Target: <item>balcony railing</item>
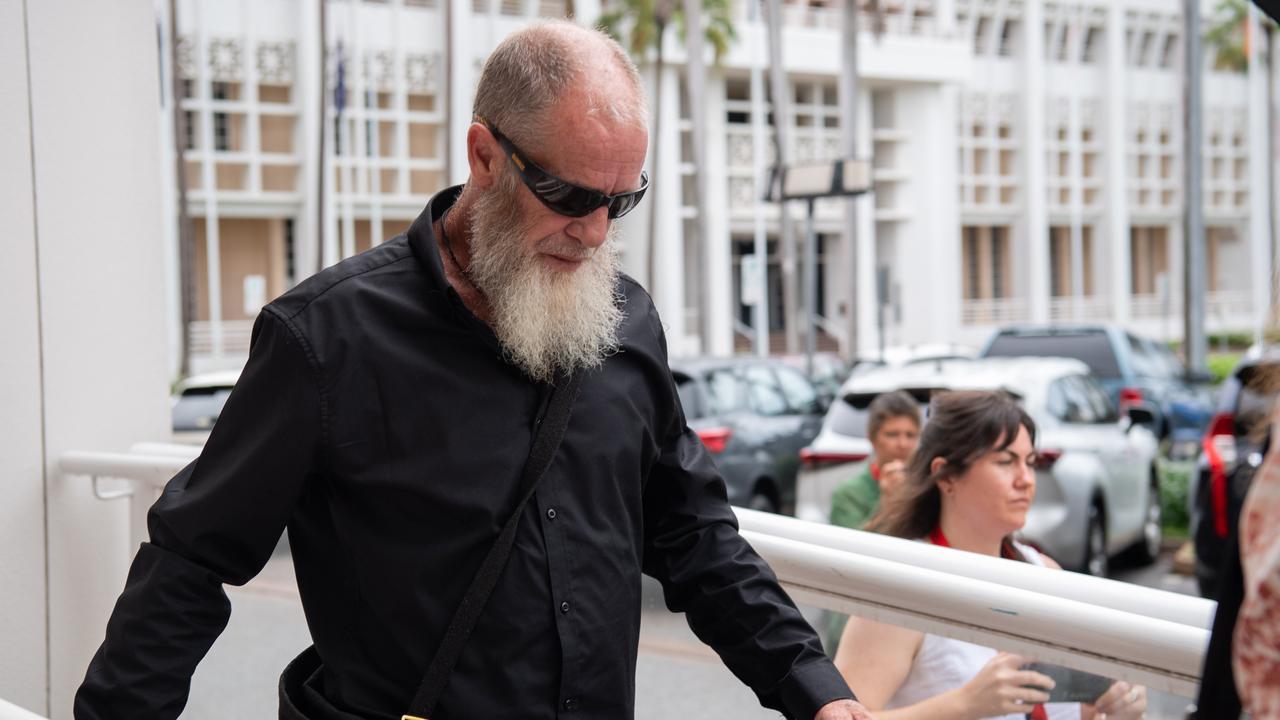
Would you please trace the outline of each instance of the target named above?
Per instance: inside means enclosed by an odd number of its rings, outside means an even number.
[[[962,323],[968,325],[998,325],[1028,321],[1030,317],[1028,304],[1024,299],[1016,298],[996,298],[992,299],[971,299],[963,301],[962,310]]]
[[[207,321],[191,321],[189,328],[190,353],[196,356],[247,356],[250,344],[253,320],[224,320],[217,324]],[[217,333],[221,334],[221,348],[216,347],[218,343],[216,337]]]
[[[1074,321],[1095,322],[1108,320],[1112,315],[1112,305],[1108,296],[1084,296],[1079,298],[1069,297],[1054,297],[1050,299],[1049,310],[1050,320],[1056,322],[1069,322]]]

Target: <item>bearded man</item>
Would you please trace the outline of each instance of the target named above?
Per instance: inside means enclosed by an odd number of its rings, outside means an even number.
[[[222,585],[245,583],[262,568],[286,527],[313,645],[286,670],[281,683],[281,718],[632,718],[643,571],[661,581],[669,608],[685,612],[693,629],[768,706],[797,718],[867,718],[776,578],[738,533],[722,481],[703,446],[686,425],[667,363],[662,327],[648,295],[620,272],[612,220],[633,208],[647,189],[645,105],[637,71],[620,47],[601,33],[554,21],[511,35],[490,56],[479,84],[467,144],[470,181],[436,195],[406,233],[316,275],[268,305],[257,320],[249,361],[199,459],[175,476],[149,514],[150,542],[143,544],[74,705],[77,718],[174,718],[183,710],[195,666],[227,622],[230,609]]]

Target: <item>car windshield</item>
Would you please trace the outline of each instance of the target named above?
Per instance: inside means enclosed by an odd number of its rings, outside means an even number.
[[[830,430],[842,436],[866,438],[867,433],[867,418],[868,414],[865,409],[858,409],[846,400],[833,403],[827,421]]]
[[[1082,361],[1089,366],[1095,377],[1103,379],[1118,379],[1121,375],[1115,354],[1104,332],[1043,335],[1009,334],[1003,333],[997,336],[985,353],[986,357],[1017,357],[1026,356],[1075,358]]]

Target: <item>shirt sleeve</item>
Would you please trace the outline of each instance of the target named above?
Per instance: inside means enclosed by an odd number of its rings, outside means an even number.
[[[780,586],[774,573],[739,533],[735,517],[728,503],[725,486],[703,444],[686,424],[674,383],[668,376],[669,386],[663,389],[662,401],[671,407],[670,425],[661,441],[660,456],[649,474],[644,493],[645,529],[644,571],[662,583],[668,608],[675,612],[684,612],[694,633],[717,652],[733,674],[753,689],[764,706],[783,712],[787,717],[808,720],[826,703],[854,695],[823,651],[818,636]],[[658,328],[663,361],[666,357],[665,343]]]
[[[269,307],[255,321],[249,359],[200,456],[171,480],[148,514],[149,542],[143,542],[131,566],[124,589],[107,624],[105,638],[91,662],[73,705],[77,720],[120,718],[139,720],[178,718],[187,700],[192,672],[229,621],[230,605],[222,584],[244,584],[266,564],[292,513],[321,446],[324,413],[317,366],[300,333]]]
[[[875,508],[863,489],[863,477],[859,475],[837,487],[832,497],[832,505],[830,519],[833,525],[848,528],[861,529],[873,513]]]

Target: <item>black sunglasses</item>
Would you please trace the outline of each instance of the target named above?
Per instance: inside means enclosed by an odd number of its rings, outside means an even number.
[[[614,219],[623,216],[632,210],[644,196],[649,184],[647,173],[642,171],[641,184],[638,189],[611,196],[589,188],[585,188],[553,176],[534,163],[494,126],[481,116],[476,116],[478,121],[485,125],[508,156],[523,182],[542,203],[555,212],[570,217],[585,217],[601,207],[607,207],[608,217]]]

